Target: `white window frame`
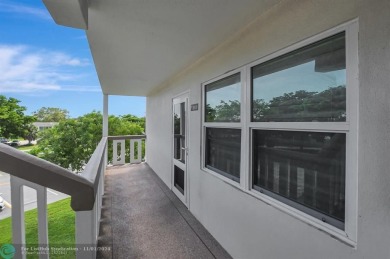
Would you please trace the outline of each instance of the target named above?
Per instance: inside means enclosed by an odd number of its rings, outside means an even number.
[[[294,217],[325,232],[351,246],[355,248],[357,243],[358,195],[358,121],[359,91],[358,68],[358,34],[359,28],[357,19],[351,21],[315,35],[257,60],[206,82],[201,85],[202,93],[202,139],[201,170],[211,174],[227,183],[237,187],[242,191],[265,202]],[[272,130],[330,132],[346,134],[346,156],[345,217],[344,230],[339,229],[308,214],[258,191],[252,188],[252,133],[254,129]],[[341,32],[345,32],[346,46],[346,112],[347,116],[345,122],[251,122],[251,68],[267,61],[334,35]],[[241,162],[240,183],[231,180],[205,167],[205,127],[224,128],[241,128]],[[239,123],[225,123],[205,122],[205,85],[232,75],[241,72],[241,119]]]
[[[357,159],[358,141],[357,137],[358,117],[358,50],[357,46],[358,40],[358,24],[356,20],[332,29],[309,38],[275,53],[260,59],[248,65],[248,72],[253,67],[260,64],[316,42],[341,32],[345,32],[346,36],[346,93],[347,103],[346,110],[347,118],[345,122],[249,122],[248,125],[250,132],[256,129],[271,130],[328,132],[341,133],[346,133],[346,175],[345,198],[345,217],[344,230],[339,229],[307,214],[280,201],[272,198],[251,188],[252,184],[252,176],[248,176],[249,181],[248,186],[251,194],[285,211],[294,216],[319,228],[326,230],[351,245],[356,245],[357,237]],[[251,110],[247,111],[248,120],[251,121]],[[250,170],[247,172],[252,175],[252,163],[249,162]],[[249,142],[251,152],[252,152],[252,137]],[[251,76],[249,73],[247,81],[251,83]],[[249,101],[251,97],[249,92]],[[253,157],[251,153],[249,157]]]
[[[243,106],[244,101],[246,103],[247,90],[246,83],[247,77],[246,72],[244,67],[235,69],[201,84],[202,94],[202,106],[201,110],[202,114],[202,145],[201,168],[202,170],[224,181],[237,187],[241,187],[244,183],[243,179],[245,170],[245,165],[242,158],[246,156],[243,153],[244,147],[243,149],[242,143],[244,143],[243,134],[244,127],[243,126],[246,122],[246,112],[244,104]],[[229,178],[206,167],[205,163],[206,159],[206,128],[214,128],[237,129],[241,129],[241,140],[240,163],[240,180],[241,181],[237,182]],[[240,82],[241,86],[240,99],[241,104],[240,115],[240,122],[206,122],[205,112],[205,108],[206,103],[205,101],[206,93],[205,89],[207,85],[233,75],[236,74],[240,74]]]

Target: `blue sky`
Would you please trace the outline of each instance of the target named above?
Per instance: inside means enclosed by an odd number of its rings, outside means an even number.
[[[20,100],[22,105],[27,108],[28,115],[42,107],[56,107],[66,109],[70,112],[71,117],[76,117],[95,110],[102,111],[102,95],[98,78],[95,69],[84,30],[74,29],[56,25],[41,0],[22,0],[16,1],[0,0],[0,94],[9,97],[13,97]],[[109,96],[109,114],[121,115],[129,113],[138,116],[145,116],[145,97],[121,97]]]

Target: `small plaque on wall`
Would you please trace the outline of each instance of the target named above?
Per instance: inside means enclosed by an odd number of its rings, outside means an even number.
[[[194,104],[191,104],[191,111],[197,111],[198,109],[198,103]]]

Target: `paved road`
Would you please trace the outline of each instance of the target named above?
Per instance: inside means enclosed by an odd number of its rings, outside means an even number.
[[[8,202],[11,206],[10,181],[10,175],[3,172],[0,172],[0,193],[2,193],[2,196],[6,202],[6,208],[2,211],[0,211],[0,220],[11,216],[11,209],[7,205]],[[37,207],[36,198],[36,193],[34,189],[24,186],[24,207],[25,211],[33,209]],[[48,189],[47,194],[47,198],[48,204],[65,198],[70,196],[50,189]]]

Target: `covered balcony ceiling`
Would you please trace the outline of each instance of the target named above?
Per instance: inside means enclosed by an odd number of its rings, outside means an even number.
[[[173,77],[201,58],[211,50],[231,37],[257,17],[279,2],[280,0],[137,0],[66,0],[43,0],[55,21],[62,25],[87,29],[87,36],[103,92],[107,94],[118,95],[146,96],[155,90],[161,87]]]

